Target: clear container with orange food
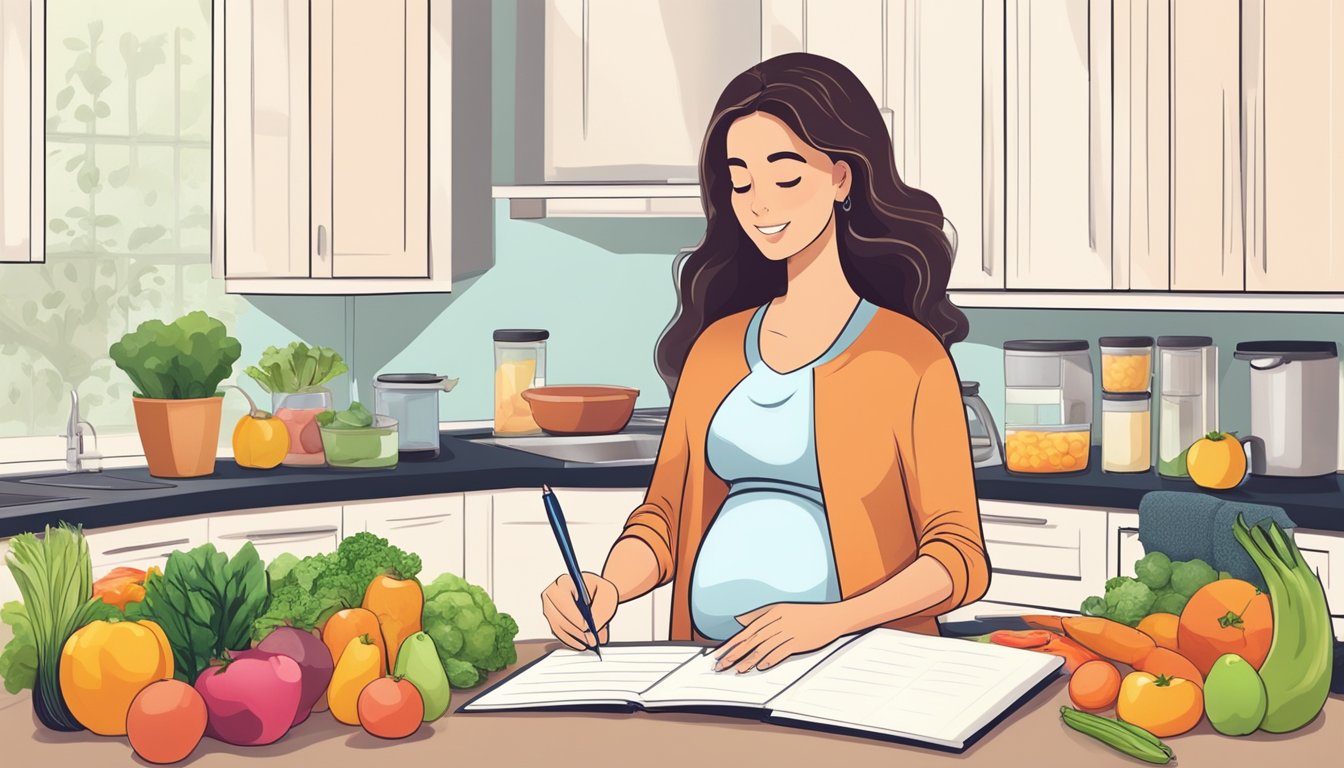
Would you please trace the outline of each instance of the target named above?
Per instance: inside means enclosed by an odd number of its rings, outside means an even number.
[[[499,436],[542,435],[542,431],[533,418],[530,405],[521,395],[525,390],[545,385],[546,347],[549,332],[541,329],[499,329],[493,333],[495,360],[495,400],[493,434]]]
[[[1006,467],[1009,471],[1025,473],[1062,473],[1083,471],[1087,468],[1090,454],[1090,428],[1086,425],[1056,425],[1058,426],[1007,427],[1005,441]]]
[[[1099,338],[1102,374],[1102,391],[1108,393],[1142,393],[1151,391],[1154,339],[1146,336],[1108,336]]]

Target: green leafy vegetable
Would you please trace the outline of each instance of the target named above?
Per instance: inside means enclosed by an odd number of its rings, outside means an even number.
[[[37,671],[37,644],[23,604],[19,602],[9,602],[0,607],[0,620],[11,627],[13,635],[0,656],[0,677],[4,680],[6,692],[16,694],[25,689],[31,689],[36,681]]]
[[[1134,565],[1137,577],[1152,590],[1159,590],[1169,585],[1172,573],[1172,563],[1169,557],[1164,553],[1155,551],[1148,553]]]
[[[1130,580],[1107,591],[1104,600],[1108,618],[1134,627],[1150,613],[1156,597],[1147,585],[1137,580]]]
[[[1199,559],[1189,561],[1172,563],[1171,586],[1173,590],[1187,598],[1191,597],[1202,587],[1218,579],[1218,573],[1204,561]]]
[[[213,660],[222,658],[225,651],[249,649],[252,624],[268,607],[267,573],[252,543],[248,541],[231,560],[209,543],[187,552],[175,551],[169,557],[162,576],[150,575],[145,584],[145,597],[142,602],[128,604],[126,614],[129,619],[153,619],[164,631],[174,654],[174,672],[177,679],[192,684]]]
[[[1174,562],[1162,552],[1150,552],[1135,563],[1136,578],[1124,576],[1111,578],[1105,582],[1105,596],[1092,596],[1085,599],[1079,611],[1085,615],[1107,618],[1135,626],[1142,618],[1153,613],[1170,613],[1179,615],[1192,595],[1201,587],[1220,578],[1230,578],[1229,574],[1216,572],[1202,560]]]
[[[311,347],[296,341],[283,348],[269,347],[263,352],[257,365],[248,367],[245,372],[269,393],[279,392],[290,393],[304,392],[317,388],[348,370],[341,356],[335,350],[324,347]]]
[[[357,401],[352,403],[347,409],[339,411],[330,410],[317,414],[315,418],[320,426],[330,429],[363,429],[372,426],[374,421],[373,414],[364,406]]]
[[[425,587],[425,604],[422,623],[425,632],[433,639],[452,686],[456,688],[469,688],[479,684],[488,672],[500,669],[518,660],[513,640],[519,629],[513,617],[499,611],[484,590],[452,574],[444,574]]]
[[[151,320],[141,323],[135,331],[126,334],[109,348],[109,355],[117,366],[125,372],[135,386],[137,397],[159,399],[185,399],[211,397],[218,393],[219,384],[231,374],[233,364],[241,356],[241,346],[238,340],[230,336],[224,324],[201,311],[194,311],[166,325],[161,320]]]
[[[12,539],[6,561],[24,600],[25,618],[17,621],[25,625],[36,649],[29,659],[35,666],[33,706],[36,714],[43,725],[53,730],[70,731],[82,729],[65,704],[59,686],[59,659],[64,643],[78,629],[86,624],[96,608],[92,593],[91,561],[87,543],[80,529],[63,524],[59,527],[47,526],[41,540],[33,533],[20,534]],[[27,657],[26,653],[17,650],[11,665]]]
[[[293,626],[307,631],[318,627],[335,611],[360,605],[367,587],[378,575],[390,571],[402,578],[416,578],[422,566],[419,556],[406,552],[371,533],[360,532],[343,540],[334,553],[314,555],[301,559],[289,554],[281,554],[267,569],[271,582],[271,603],[267,611],[253,622],[252,635],[258,642],[278,626]]]
[[[1190,598],[1171,590],[1167,590],[1158,594],[1151,610],[1152,613],[1171,613],[1179,616]]]

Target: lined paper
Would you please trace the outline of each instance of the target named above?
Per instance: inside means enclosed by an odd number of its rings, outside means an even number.
[[[845,636],[818,650],[793,656],[766,670],[753,670],[740,674],[730,669],[720,672],[714,670],[716,648],[711,648],[678,668],[642,694],[640,700],[647,708],[678,706],[733,706],[760,707],[805,675],[824,658],[854,639],[853,636]]]
[[[1051,655],[988,644],[879,629],[821,661],[811,671],[769,703],[773,716],[872,731],[959,748],[964,742],[1062,664],[1062,659]]]
[[[659,645],[603,646],[601,660],[592,651],[556,650],[464,707],[466,711],[554,706],[626,705],[640,702],[641,693],[690,659],[701,655],[702,648],[696,646],[663,644]]]

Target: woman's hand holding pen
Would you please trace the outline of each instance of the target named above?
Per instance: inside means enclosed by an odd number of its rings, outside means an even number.
[[[555,636],[566,645],[577,650],[584,650],[591,647],[597,642],[605,644],[608,639],[609,630],[608,625],[616,612],[620,594],[612,582],[596,574],[583,572],[584,581],[592,601],[590,608],[599,636],[594,640],[577,605],[578,594],[574,582],[568,574],[563,574],[544,590],[541,596],[543,612]]]
[[[754,669],[768,669],[792,655],[807,652],[823,647],[848,631],[843,603],[775,603],[738,616],[738,620],[745,628],[726,641],[715,651],[717,672],[732,669],[740,673]]]

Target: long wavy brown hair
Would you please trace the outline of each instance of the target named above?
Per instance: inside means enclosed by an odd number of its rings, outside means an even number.
[[[759,111],[778,118],[806,143],[828,155],[833,162],[847,161],[852,175],[849,212],[837,202],[835,213],[841,267],[855,293],[872,303],[915,319],[936,335],[946,348],[966,337],[969,325],[964,314],[948,300],[946,291],[955,250],[944,230],[944,215],[933,195],[904,184],[895,166],[892,143],[879,109],[863,84],[849,69],[834,60],[808,53],[789,53],[766,60],[734,78],[721,94],[703,140],[700,159],[700,180],[707,225],[703,241],[682,261],[677,277],[678,310],[656,345],[655,363],[670,392],[674,390],[692,344],[706,327],[725,316],[766,303],[786,291],[786,262],[766,259],[742,229],[732,209],[726,145],[727,129],[739,118]]]

